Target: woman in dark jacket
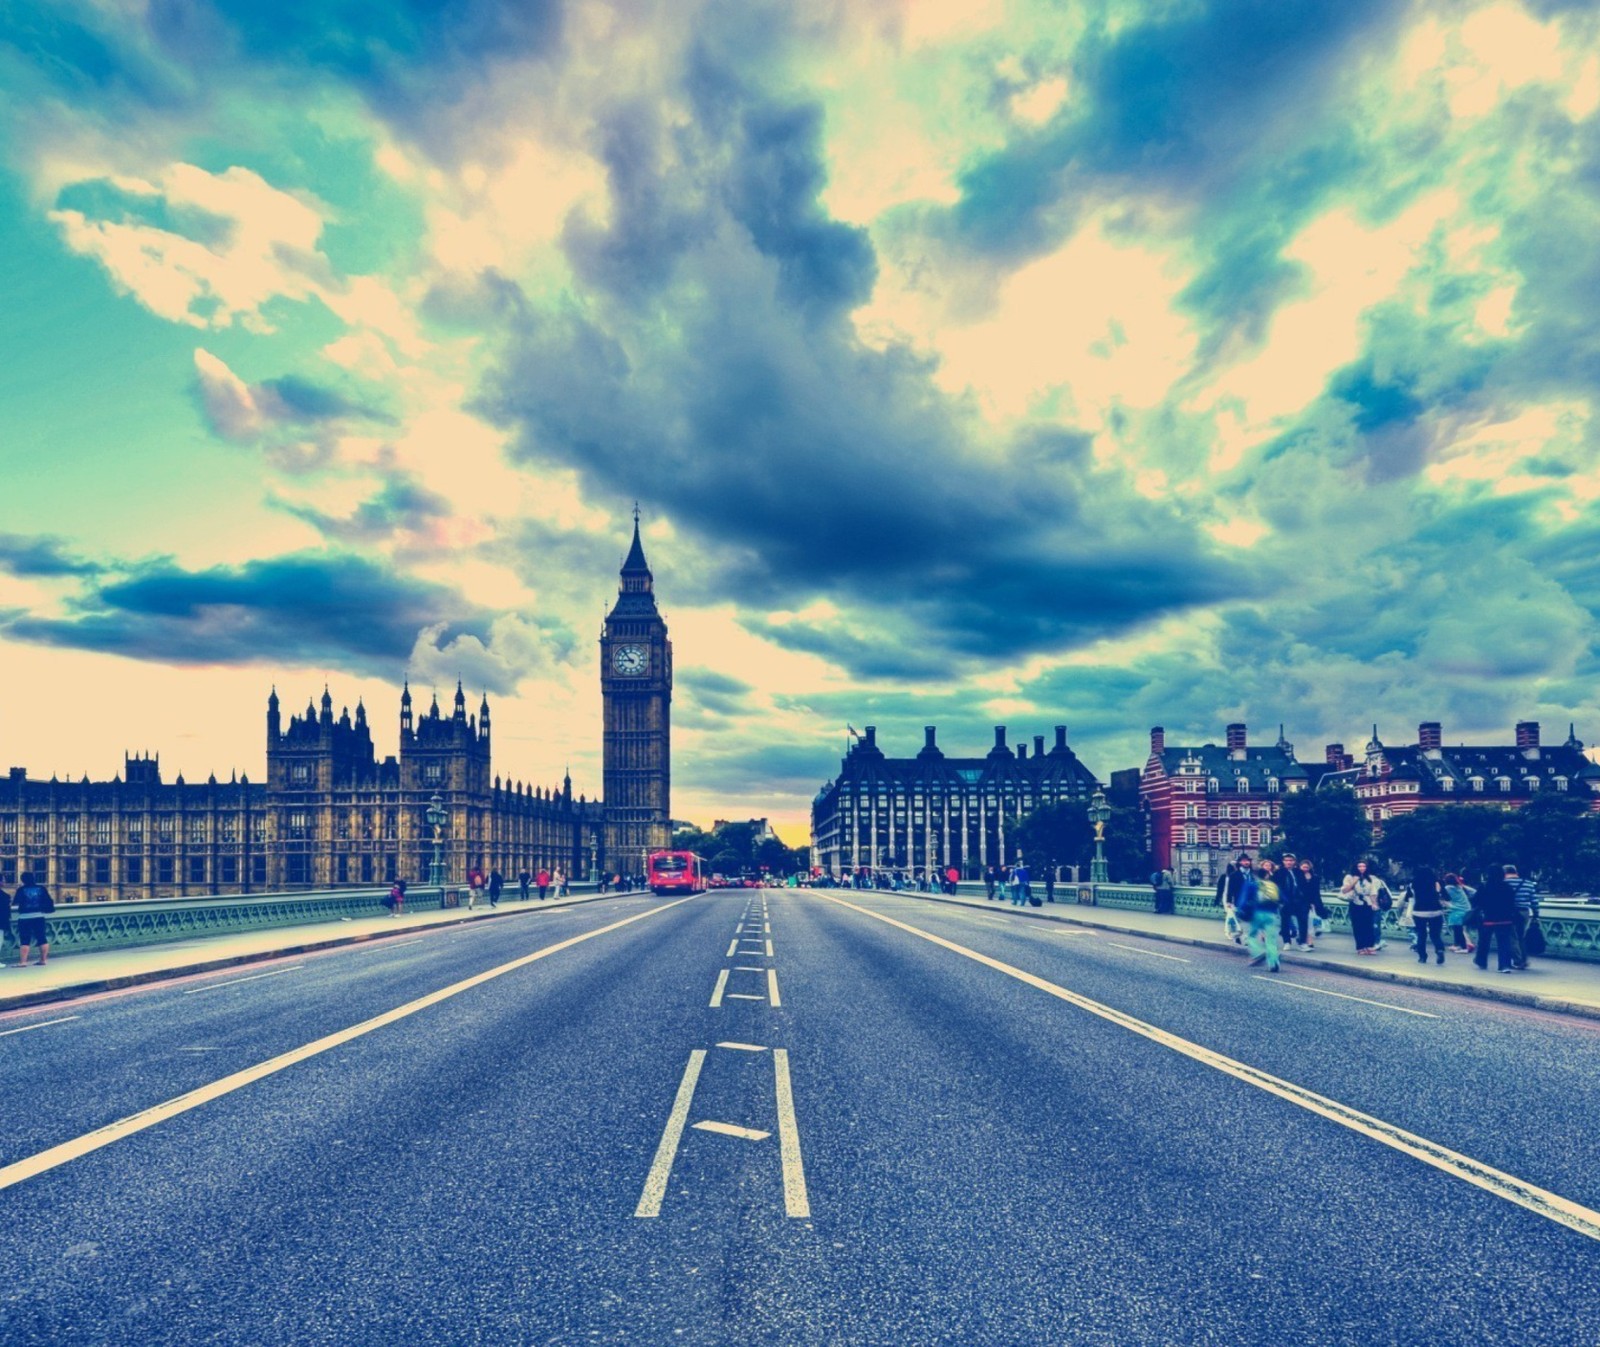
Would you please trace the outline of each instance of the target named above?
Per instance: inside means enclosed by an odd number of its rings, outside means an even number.
[[[1490,941],[1496,942],[1498,971],[1505,974],[1513,971],[1513,945],[1517,908],[1515,893],[1498,870],[1492,868],[1479,887],[1474,901],[1476,910],[1481,914],[1480,933],[1473,963],[1481,970],[1486,970]]]

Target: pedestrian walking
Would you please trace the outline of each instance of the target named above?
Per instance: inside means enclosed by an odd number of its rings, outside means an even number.
[[[531,874],[525,869],[520,872],[518,877],[520,900],[524,902],[529,901],[531,884]]]
[[[956,896],[960,875],[959,871],[956,866],[951,866],[946,869],[944,877],[946,882],[946,893],[950,896]]]
[[[478,899],[481,895],[485,884],[485,877],[481,868],[474,866],[469,871],[467,879],[468,887],[468,910],[474,910]]]
[[[1340,891],[1347,904],[1357,954],[1375,955],[1380,947],[1379,924],[1383,908],[1379,907],[1381,898],[1390,895],[1387,886],[1377,876],[1371,873],[1369,862],[1363,859],[1357,862],[1353,872],[1345,875]]]
[[[1151,881],[1154,894],[1154,912],[1159,915],[1171,914],[1175,911],[1174,890],[1174,882],[1171,870],[1164,868],[1160,868],[1152,874]]]
[[[1446,901],[1442,885],[1433,871],[1419,866],[1413,873],[1412,884],[1411,914],[1414,931],[1415,949],[1419,962],[1426,965],[1429,939],[1433,942],[1436,952],[1436,963],[1442,965],[1445,961],[1445,947],[1443,933]]]
[[[39,949],[38,965],[42,966],[48,962],[49,938],[46,916],[55,910],[55,903],[45,886],[36,880],[33,872],[25,872],[21,877],[21,883],[15,894],[14,905],[17,918],[16,934],[19,945],[19,967],[27,966],[31,947],[36,944]]]
[[[10,894],[0,886],[0,953],[3,953],[4,945],[14,939],[14,935],[12,927]]]
[[[497,908],[500,897],[503,891],[504,878],[497,868],[491,871],[488,881],[488,895],[491,908]]]
[[[998,875],[995,865],[989,865],[985,871],[986,902],[995,900]]]
[[[538,899],[542,901],[546,900],[550,884],[550,875],[548,870],[541,868],[537,874],[536,882],[538,893]],[[603,877],[599,891],[605,892],[606,885]]]
[[[1030,881],[1030,872],[1020,853],[1012,872],[1012,892],[1014,905],[1021,906],[1033,902]]]
[[[1274,861],[1263,857],[1254,867],[1254,871],[1236,909],[1249,922],[1246,945],[1252,956],[1249,967],[1265,965],[1268,972],[1277,974],[1281,966],[1280,928],[1281,912],[1281,895]]]
[[[1057,867],[1053,863],[1045,868],[1045,901],[1051,903],[1056,902],[1055,893],[1057,878]]]
[[[1504,875],[1492,869],[1478,888],[1474,902],[1475,911],[1480,914],[1479,937],[1474,962],[1478,969],[1486,971],[1491,943],[1495,945],[1498,971],[1503,974],[1514,972],[1515,928],[1518,910],[1516,894]]]
[[[569,877],[565,871],[558,867],[553,876],[553,883],[557,898],[564,898],[570,896],[570,882]]]
[[[1451,949],[1460,952],[1472,952],[1476,946],[1468,937],[1466,927],[1467,918],[1472,909],[1476,890],[1469,886],[1459,874],[1452,872],[1445,875],[1444,890],[1447,901],[1446,924],[1451,934]]]
[[[1529,947],[1529,928],[1538,915],[1538,892],[1536,883],[1530,878],[1520,876],[1516,864],[1508,864],[1503,867],[1505,879],[1515,898],[1517,911],[1514,924],[1514,967],[1523,971],[1528,967]]]
[[[1281,896],[1280,915],[1280,941],[1284,949],[1297,948],[1303,951],[1309,949],[1311,897],[1304,891],[1296,854],[1285,851],[1275,871]]]
[[[1241,853],[1234,862],[1228,865],[1218,882],[1214,904],[1223,907],[1225,931],[1237,945],[1243,942],[1244,921],[1237,912],[1240,899],[1253,880],[1253,864],[1249,855]]]
[[[385,899],[385,906],[389,909],[391,917],[398,917],[403,915],[404,903],[407,885],[405,880],[397,879]]]
[[[1301,948],[1307,952],[1314,950],[1316,938],[1328,916],[1328,911],[1321,894],[1321,881],[1309,859],[1303,859],[1299,862],[1298,896],[1309,904],[1304,930],[1304,938]]]

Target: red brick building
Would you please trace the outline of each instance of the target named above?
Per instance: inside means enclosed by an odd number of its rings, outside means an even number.
[[[1353,789],[1378,837],[1385,821],[1430,805],[1463,804],[1518,809],[1544,793],[1583,795],[1591,811],[1600,813],[1600,766],[1590,760],[1571,727],[1563,745],[1543,746],[1538,722],[1518,722],[1513,745],[1445,747],[1440,722],[1420,723],[1416,744],[1388,747],[1379,738],[1376,726],[1359,764],[1337,744],[1327,745],[1327,767],[1317,784],[1319,790],[1341,784]]]
[[[1140,777],[1140,798],[1153,866],[1171,869],[1180,883],[1213,883],[1231,859],[1244,852],[1254,856],[1274,839],[1282,796],[1309,788],[1311,778],[1280,731],[1277,743],[1269,747],[1249,748],[1245,724],[1228,725],[1225,746],[1174,747],[1166,745],[1163,727],[1151,729],[1151,751]]]

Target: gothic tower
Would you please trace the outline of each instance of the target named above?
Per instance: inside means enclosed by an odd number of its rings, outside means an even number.
[[[672,684],[671,645],[653,593],[653,577],[644,556],[635,509],[633,542],[621,569],[619,597],[606,618],[600,640],[603,717],[603,792],[605,827],[605,865],[610,872],[642,873],[647,852],[670,845],[670,708]]]

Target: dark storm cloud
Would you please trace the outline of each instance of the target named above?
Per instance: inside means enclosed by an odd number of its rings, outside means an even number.
[[[718,44],[706,35],[685,79],[706,116],[668,137],[637,104],[600,119],[597,148],[609,170],[614,205],[606,223],[584,218],[568,227],[567,250],[592,290],[586,302],[547,312],[516,304],[504,360],[483,387],[479,411],[520,431],[519,456],[578,469],[596,496],[645,499],[702,542],[712,562],[707,594],[755,608],[798,606],[819,595],[913,616],[918,640],[883,655],[883,633],[771,626],[764,634],[859,669],[927,673],[951,652],[988,657],[1061,647],[1181,608],[1249,591],[1252,581],[1209,549],[1175,510],[1137,497],[1119,474],[1092,465],[1084,436],[1050,429],[995,435],[967,405],[935,390],[930,363],[898,348],[874,350],[859,343],[844,313],[868,293],[875,265],[864,235],[829,219],[818,199],[825,182],[815,106],[767,95],[713,60]]]
[[[128,566],[118,576],[89,582],[66,616],[12,615],[3,626],[7,636],[21,641],[99,651],[166,663],[218,664],[287,663],[333,664],[375,675],[391,675],[410,653],[421,629],[443,623],[451,633],[486,631],[485,615],[446,587],[401,576],[374,561],[351,555],[319,551],[190,572],[165,558]]]
[[[101,565],[73,553],[64,539],[51,536],[0,533],[0,571],[24,578],[84,577],[101,573]]]
[[[1073,196],[1088,193],[1097,177],[1135,177],[1146,191],[1152,188],[1187,195],[1215,186],[1248,158],[1281,154],[1283,139],[1321,117],[1353,41],[1379,41],[1404,10],[1383,0],[1310,0],[1290,5],[1274,0],[1215,0],[1211,4],[1166,6],[1141,23],[1092,28],[1076,54],[1071,73],[1074,95],[1064,111],[1043,128],[1021,130],[1005,146],[970,163],[957,178],[962,199],[948,211],[943,231],[975,252],[1017,258],[1038,254],[1063,235],[1074,215]]]
[[[398,533],[420,533],[437,520],[448,518],[453,514],[453,506],[445,497],[428,489],[414,476],[395,474],[387,478],[377,492],[362,503],[348,516],[336,516],[305,505],[270,496],[269,503],[288,514],[310,524],[330,539],[355,543],[387,540]]]

